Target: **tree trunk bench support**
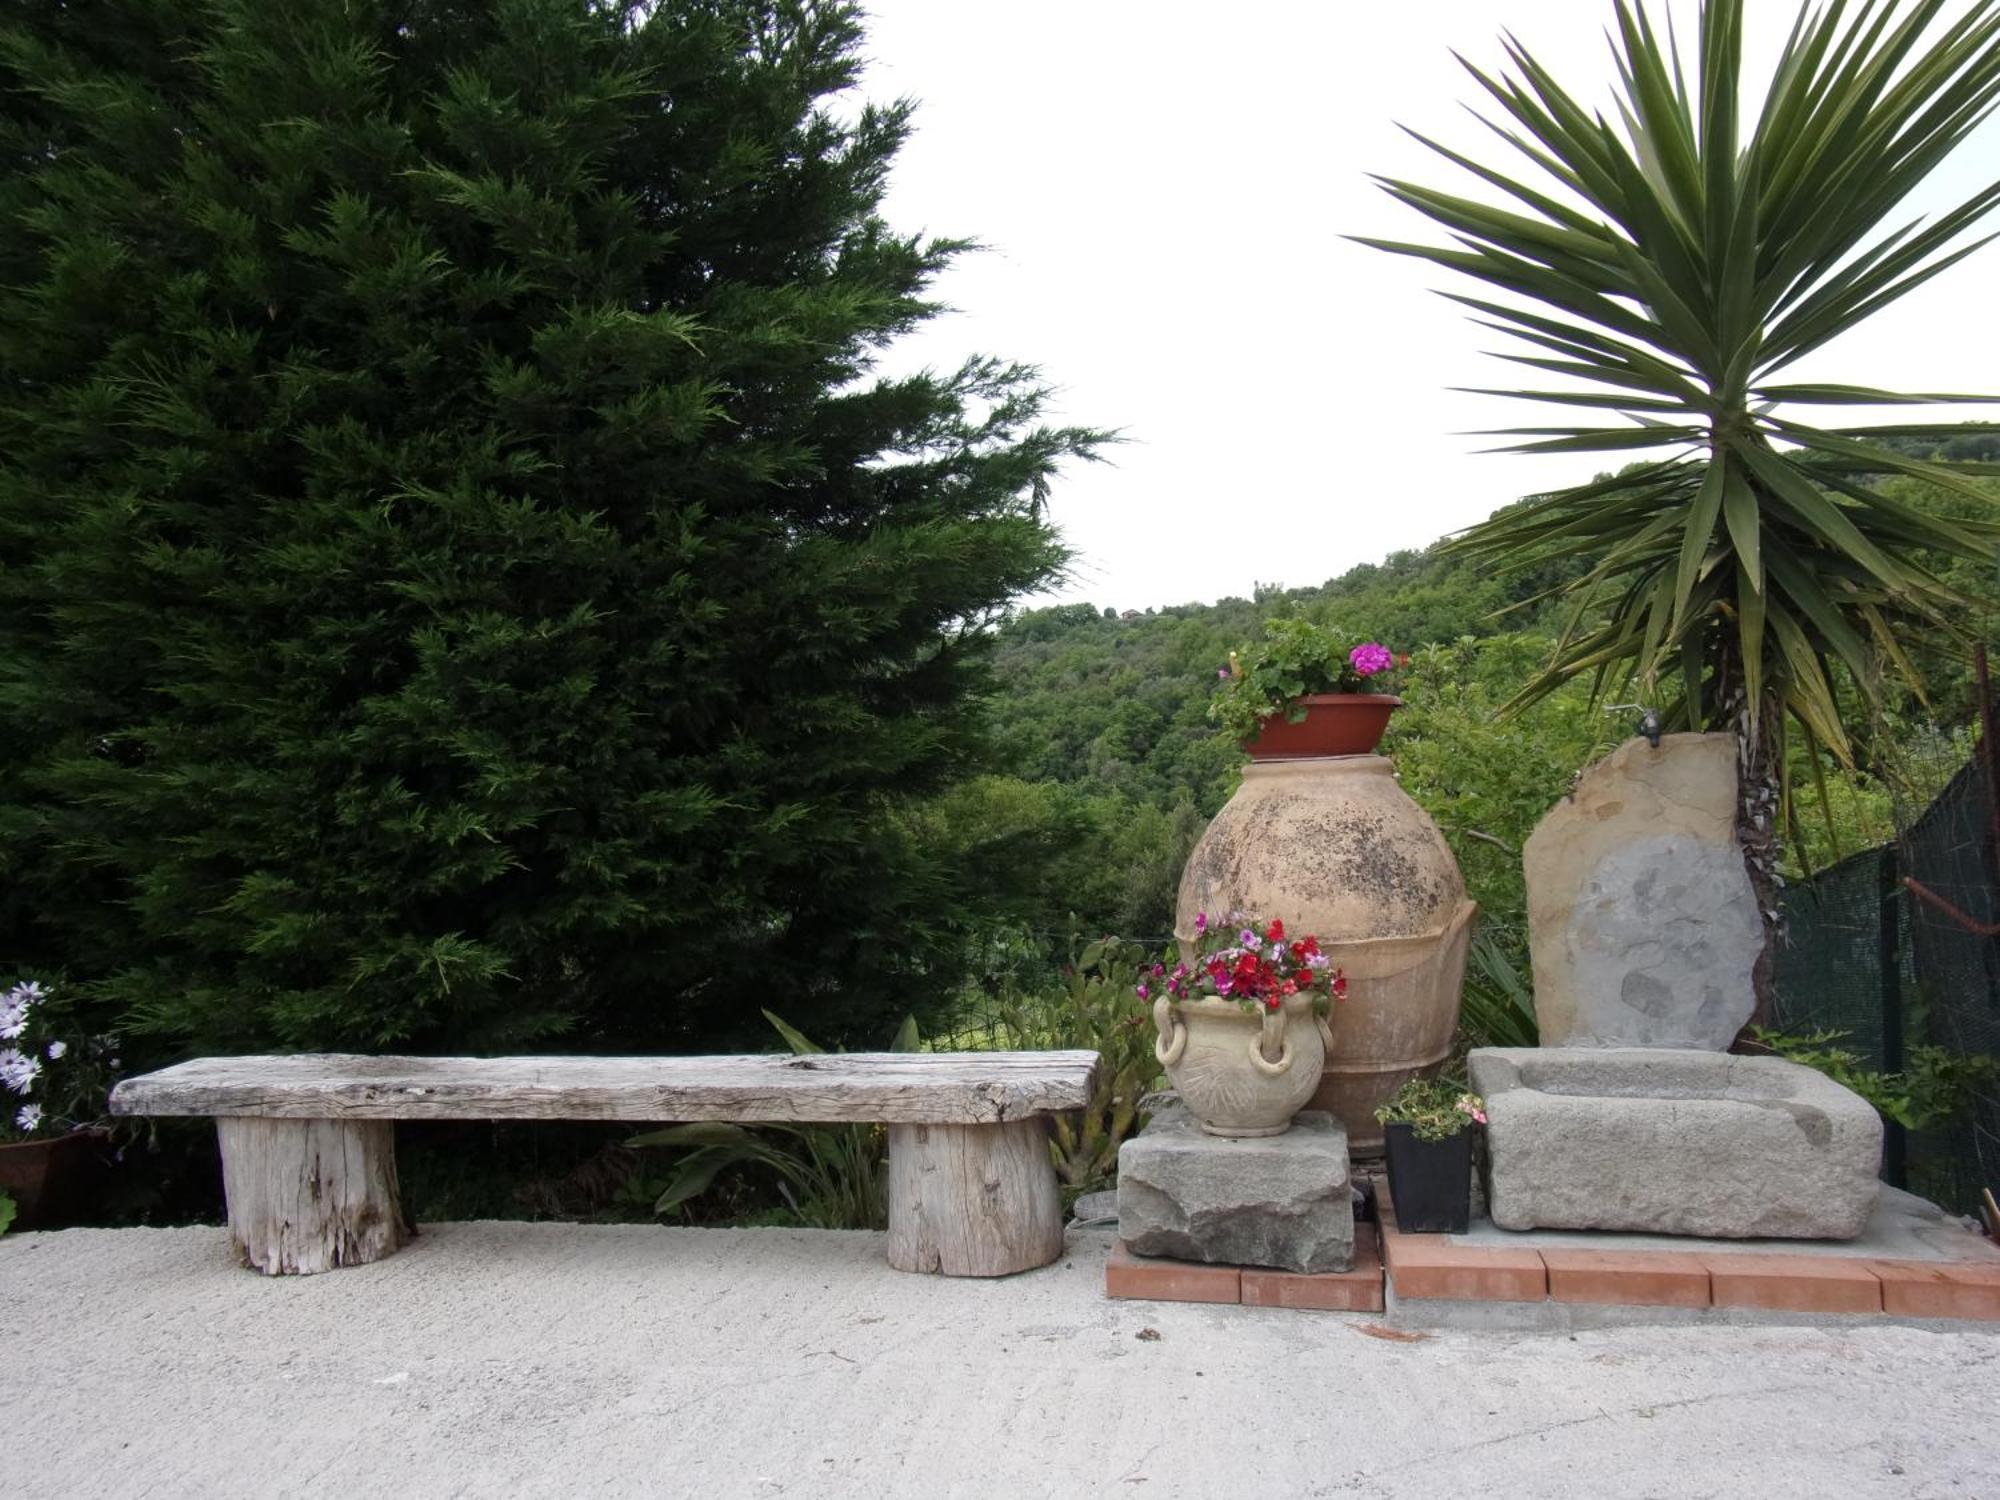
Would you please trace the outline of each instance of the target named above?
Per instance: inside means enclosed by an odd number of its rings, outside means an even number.
[[[125,1116],[216,1116],[232,1244],[243,1263],[267,1274],[309,1274],[383,1259],[411,1236],[399,1199],[392,1121],[436,1119],[882,1123],[888,1125],[888,1260],[897,1270],[994,1277],[1045,1265],[1061,1254],[1064,1227],[1048,1141],[1048,1114],[1086,1105],[1100,1058],[1093,1051],[1045,1052],[818,1054],[804,1056],[416,1058],[333,1055],[255,1056],[202,1059],[125,1081],[112,1092],[111,1112]]]

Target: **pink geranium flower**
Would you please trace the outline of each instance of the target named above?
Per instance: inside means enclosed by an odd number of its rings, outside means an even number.
[[[1350,662],[1358,674],[1364,677],[1373,675],[1391,667],[1394,662],[1393,654],[1382,644],[1371,642],[1354,647],[1350,653]]]

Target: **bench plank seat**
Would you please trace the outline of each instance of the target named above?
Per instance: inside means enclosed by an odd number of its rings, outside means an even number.
[[[296,1119],[556,1119],[623,1121],[867,1122],[905,1124],[998,1124],[1087,1104],[1099,1055],[1090,1051],[772,1055],[689,1057],[566,1057],[438,1058],[323,1054],[225,1057],[195,1060],[120,1083],[111,1095],[111,1113],[154,1116],[243,1116]]]
[[[110,1110],[119,1115],[216,1117],[232,1241],[242,1262],[268,1274],[309,1274],[393,1255],[411,1233],[401,1208],[391,1121],[429,1119],[879,1123],[888,1126],[888,1261],[898,1270],[977,1276],[1003,1275],[1049,1263],[1063,1251],[1063,1224],[1048,1139],[1050,1113],[1086,1106],[1101,1062],[1095,1051],[650,1057],[421,1058],[322,1054],[205,1058],[121,1082],[111,1095]]]

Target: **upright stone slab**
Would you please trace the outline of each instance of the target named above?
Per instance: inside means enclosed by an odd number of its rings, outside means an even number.
[[[1127,1141],[1120,1150],[1117,1197],[1120,1235],[1136,1254],[1223,1264],[1263,1266],[1304,1273],[1343,1271],[1352,1268],[1354,1235],[1346,1133],[1332,1114],[1302,1111],[1284,1135],[1259,1138],[1221,1138],[1204,1133],[1182,1105],[1163,1107],[1140,1136]]]
[[[1738,788],[1735,739],[1729,734],[1679,734],[1664,736],[1658,748],[1634,738],[1584,773],[1573,793],[1544,817],[1524,847],[1524,861],[1536,1007],[1542,1045],[1726,1049],[1755,1007],[1751,972],[1763,945],[1763,927],[1736,837]]]

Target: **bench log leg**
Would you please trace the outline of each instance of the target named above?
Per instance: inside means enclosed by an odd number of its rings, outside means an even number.
[[[1064,1238],[1059,1192],[1049,1153],[1047,1118],[1040,1117],[989,1125],[890,1125],[888,1135],[888,1261],[897,1270],[961,1276],[1000,1276],[1048,1264],[1062,1253]]]
[[[325,1120],[219,1117],[217,1123],[232,1245],[243,1264],[269,1275],[311,1274],[383,1259],[408,1240],[399,1200],[392,1122],[385,1120]]]

